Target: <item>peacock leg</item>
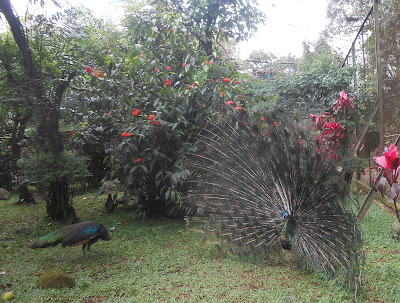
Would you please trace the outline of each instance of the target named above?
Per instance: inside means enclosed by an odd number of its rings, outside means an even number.
[[[83,244],[82,249],[84,257],[85,255],[85,250],[86,244]]]

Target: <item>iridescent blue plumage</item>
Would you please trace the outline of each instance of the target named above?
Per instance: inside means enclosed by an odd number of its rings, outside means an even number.
[[[71,246],[82,245],[82,250],[85,255],[85,249],[87,244],[87,250],[90,250],[91,245],[96,242],[100,239],[107,241],[112,238],[112,232],[116,229],[113,227],[107,230],[103,225],[97,222],[93,221],[86,221],[66,226],[59,230],[48,234],[40,238],[28,246],[31,248],[42,248],[54,246],[60,244],[64,247],[67,246]]]

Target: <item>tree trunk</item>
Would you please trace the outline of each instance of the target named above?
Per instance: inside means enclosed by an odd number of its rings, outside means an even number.
[[[18,187],[19,201],[15,203],[18,205],[23,204],[36,204],[36,202],[34,198],[32,193],[29,191],[27,183],[23,183]]]
[[[71,224],[76,222],[76,214],[74,208],[71,206],[69,196],[69,186],[68,182],[64,181],[52,181],[49,190],[49,194],[46,200],[46,207],[47,213],[50,219],[58,221],[67,224]]]

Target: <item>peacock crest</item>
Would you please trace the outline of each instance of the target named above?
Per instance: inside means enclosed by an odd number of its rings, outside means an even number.
[[[191,183],[193,189],[187,198],[188,203],[197,207],[197,215],[194,220],[204,221],[204,235],[206,239],[209,233],[216,234],[219,239],[219,247],[227,247],[235,254],[258,254],[271,252],[280,249],[288,250],[297,256],[300,262],[325,276],[357,290],[361,287],[361,271],[363,260],[362,237],[354,216],[346,203],[349,190],[334,162],[321,159],[315,152],[315,143],[307,130],[302,129],[298,123],[288,119],[281,115],[232,113],[227,119],[216,122],[211,122],[198,134],[199,146],[198,152],[189,155],[191,160],[189,166],[193,176]]]

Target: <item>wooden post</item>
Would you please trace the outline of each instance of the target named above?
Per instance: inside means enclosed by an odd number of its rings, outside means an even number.
[[[377,88],[379,104],[379,137],[380,151],[382,154],[384,147],[384,115],[383,92],[383,84],[382,79],[381,60],[380,45],[379,24],[379,13],[378,8],[379,0],[373,0],[373,4],[374,26],[375,48],[376,56],[376,62],[377,84]]]

